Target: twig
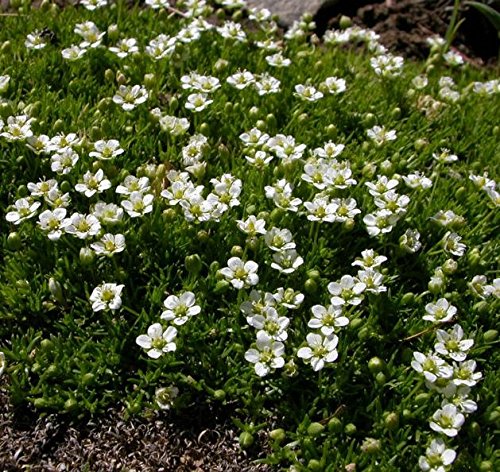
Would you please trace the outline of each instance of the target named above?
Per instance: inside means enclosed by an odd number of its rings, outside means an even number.
[[[188,15],[187,15],[181,11],[173,7],[169,6],[165,8],[167,9],[167,10],[173,13],[183,17],[184,18],[189,18]]]

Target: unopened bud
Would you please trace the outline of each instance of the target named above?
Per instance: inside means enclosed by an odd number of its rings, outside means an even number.
[[[56,301],[62,304],[65,302],[61,285],[57,280],[52,277],[49,278],[48,286],[51,293],[51,294]]]

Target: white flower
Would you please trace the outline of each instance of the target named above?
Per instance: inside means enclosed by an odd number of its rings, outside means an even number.
[[[463,217],[456,214],[451,210],[444,211],[440,210],[434,216],[430,218],[440,225],[445,227],[448,226],[460,226],[466,221]]]
[[[383,263],[387,261],[387,257],[379,255],[372,249],[368,249],[361,252],[361,258],[358,258],[350,265],[355,266],[359,266],[366,269],[371,268],[375,268],[379,266]]]
[[[121,252],[125,249],[125,239],[124,235],[120,234],[113,235],[109,233],[105,233],[99,241],[91,244],[90,246],[94,251],[97,255],[104,256],[111,256],[114,254]]]
[[[399,241],[400,247],[410,253],[414,253],[418,251],[422,246],[420,239],[420,233],[416,230],[411,229],[407,229],[404,234],[400,237]]]
[[[118,285],[114,283],[103,283],[94,289],[90,297],[90,301],[92,304],[92,308],[94,312],[100,311],[105,309],[116,310],[120,308],[122,304],[121,295],[124,285]]]
[[[423,175],[419,171],[415,171],[415,172],[406,176],[402,176],[404,181],[407,186],[413,189],[427,189],[432,187],[432,180]]]
[[[396,139],[397,135],[395,130],[386,131],[384,127],[376,126],[368,130],[367,129],[367,134],[370,139],[372,139],[377,146],[381,146],[383,144],[387,141],[391,141]]]
[[[6,125],[0,135],[9,141],[20,141],[25,140],[34,135],[31,129],[31,126],[33,119],[26,115],[19,115],[17,116],[9,116],[7,119]]]
[[[459,53],[455,51],[450,50],[443,55],[443,58],[447,64],[454,67],[459,66],[464,64],[464,60],[463,56]]]
[[[441,163],[450,163],[458,161],[458,156],[454,154],[451,154],[450,150],[446,148],[441,148],[439,153],[433,153],[432,156],[435,160]]]
[[[259,234],[266,234],[266,228],[265,230],[266,221],[263,219],[259,219],[254,215],[249,215],[246,220],[236,220],[238,229],[245,233],[250,237],[255,237]]]
[[[330,202],[336,206],[336,222],[345,222],[349,220],[353,220],[356,215],[361,213],[361,210],[358,209],[356,200],[352,198],[335,198]]]
[[[466,245],[460,242],[462,238],[458,234],[448,231],[443,238],[443,249],[447,252],[458,257],[464,256],[466,249]]]
[[[128,195],[132,194],[134,192],[145,193],[150,190],[150,182],[148,177],[144,176],[139,178],[132,175],[127,175],[124,180],[123,183],[117,186],[115,191],[119,194]]]
[[[85,215],[78,213],[74,213],[67,219],[63,223],[64,231],[69,234],[73,234],[80,239],[85,239],[97,235],[101,229],[100,221],[93,215]]]
[[[435,345],[434,348],[437,353],[450,358],[455,361],[460,362],[465,360],[467,356],[467,352],[474,344],[474,339],[463,339],[464,333],[462,327],[457,324],[453,326],[452,330],[446,331],[439,329],[437,330],[436,335],[438,341]]]
[[[75,185],[75,190],[84,194],[88,198],[92,197],[95,193],[100,193],[110,188],[111,188],[111,182],[106,178],[102,169],[100,169],[94,174],[88,171],[83,175],[83,182],[79,183]]]
[[[250,131],[242,133],[239,137],[242,142],[248,147],[259,147],[264,145],[268,142],[270,138],[268,134],[264,133],[257,128],[252,128]]]
[[[316,88],[310,85],[297,84],[295,87],[295,91],[294,95],[301,99],[306,101],[313,102],[323,98],[323,93],[316,90]]]
[[[146,54],[151,57],[154,61],[158,61],[170,55],[174,52],[176,45],[177,41],[177,37],[170,37],[164,34],[160,34],[155,38],[151,40],[145,48]]]
[[[257,337],[261,331],[268,335],[272,340],[279,341],[285,341],[288,336],[286,330],[290,322],[289,318],[285,316],[280,316],[275,308],[271,306],[265,306],[259,314],[255,314],[247,317],[248,324],[258,330]]]
[[[283,56],[281,51],[271,55],[269,55],[265,57],[266,62],[271,66],[280,68],[282,67],[286,67],[290,66],[291,62],[291,60]]]
[[[137,40],[134,38],[128,38],[119,40],[116,46],[107,48],[114,53],[120,58],[126,58],[129,54],[133,54],[138,53],[139,49],[137,45]]]
[[[441,323],[449,321],[455,316],[457,312],[457,308],[449,303],[445,298],[441,298],[435,303],[428,303],[425,307],[427,314],[423,316],[423,319],[428,321]]]
[[[382,234],[392,231],[393,227],[396,223],[399,217],[395,214],[388,210],[384,209],[379,209],[373,214],[368,214],[363,217],[363,222],[365,223],[368,234],[373,237]]]
[[[84,6],[87,10],[92,11],[94,10],[108,5],[108,4],[107,0],[80,0],[80,4]]]
[[[4,93],[8,90],[9,84],[11,79],[9,75],[0,75],[0,94]]]
[[[331,94],[338,94],[343,93],[346,89],[346,82],[344,79],[335,77],[327,77],[322,84],[321,84],[324,90]]]
[[[244,71],[239,71],[227,77],[226,82],[230,85],[234,87],[239,90],[242,90],[250,85],[255,83],[255,75],[250,72],[246,70],[242,70]]]
[[[294,249],[296,246],[293,241],[293,237],[291,232],[287,229],[280,229],[276,227],[273,227],[265,233],[265,242],[268,247],[274,251],[282,251],[290,249]]]
[[[80,24],[75,24],[74,32],[82,37],[84,41],[81,43],[81,47],[87,48],[85,47],[97,48],[102,42],[105,32],[100,32],[96,25],[92,21],[87,21]]]
[[[55,211],[47,210],[43,211],[39,216],[39,219],[38,223],[42,231],[47,232],[48,237],[51,241],[55,241],[59,239],[63,231],[63,227],[62,223],[66,215],[66,208],[57,208],[53,210]]]
[[[198,314],[201,312],[201,307],[196,304],[195,296],[193,292],[188,291],[183,293],[179,296],[173,295],[168,296],[164,301],[164,305],[167,309],[161,313],[161,319],[168,321],[173,320],[173,323],[177,325],[183,325],[189,318]]]
[[[306,338],[309,347],[303,347],[298,350],[297,356],[305,360],[305,362],[310,363],[314,371],[318,371],[322,369],[326,363],[332,363],[337,359],[338,353],[336,349],[338,342],[338,337],[334,334],[327,336],[323,336],[319,334],[309,333]]]
[[[478,408],[477,403],[473,400],[469,398],[469,396],[471,389],[469,386],[463,385],[457,386],[454,382],[449,382],[443,390],[442,392],[445,397],[442,403],[443,408],[448,402],[454,404],[462,413],[466,414],[470,414],[475,412]]]
[[[155,400],[159,408],[163,410],[169,410],[173,404],[175,399],[179,393],[179,389],[174,386],[165,387],[157,388],[155,392]],[[159,0],[164,1],[166,0]]]
[[[201,112],[210,105],[214,101],[209,99],[207,94],[199,93],[190,94],[187,98],[187,101],[185,105],[186,108],[194,112]]]
[[[400,75],[402,71],[404,61],[402,56],[394,56],[390,54],[380,54],[370,59],[370,64],[373,69],[377,75],[384,77],[391,78]]]
[[[56,154],[52,155],[51,160],[51,170],[60,175],[65,175],[69,173],[72,169],[79,159],[79,156],[72,148],[68,147]]]
[[[78,45],[72,45],[68,48],[65,48],[61,50],[62,57],[66,60],[71,61],[76,61],[83,57],[88,50],[84,47],[82,47]]]
[[[170,325],[164,332],[161,323],[155,323],[149,327],[146,334],[141,335],[136,338],[136,343],[141,347],[147,350],[147,355],[155,360],[165,353],[175,351],[176,349],[176,345],[174,341],[177,335],[177,329]]]
[[[246,34],[242,27],[241,23],[236,23],[232,21],[225,21],[221,26],[216,28],[217,32],[224,38],[229,39],[233,39],[239,42],[246,42]]]
[[[313,154],[314,156],[330,160],[334,159],[342,153],[345,148],[345,144],[337,144],[331,141],[327,141],[329,142],[324,143],[323,147],[318,147],[313,150]]]
[[[286,291],[283,287],[279,287],[273,295],[273,296],[277,304],[289,309],[298,309],[304,300],[304,296],[302,293],[294,291],[292,288],[287,288]]]
[[[477,384],[477,383],[482,377],[482,372],[475,372],[477,365],[476,361],[472,360],[469,360],[453,364],[453,375],[452,382],[457,386],[461,386],[463,385],[471,387]]]
[[[146,0],[145,3],[147,5],[151,8],[154,9],[159,9],[166,8],[170,6],[169,0]]]
[[[273,339],[263,331],[260,331],[257,336],[256,345],[256,349],[254,348],[249,349],[245,354],[245,359],[250,363],[255,364],[254,368],[257,375],[263,377],[278,368],[282,368],[284,365],[284,346],[283,342],[271,340]]]
[[[311,309],[314,317],[308,322],[308,327],[315,329],[319,329],[323,335],[328,336],[334,333],[340,327],[347,326],[349,323],[349,319],[342,315],[342,310],[340,306],[328,305],[327,309],[321,305],[314,305]]]
[[[117,205],[112,203],[106,204],[105,202],[99,201],[93,207],[93,213],[99,220],[102,224],[106,224],[111,225],[116,224],[122,221],[124,212],[122,208]]]
[[[327,197],[320,197],[316,196],[312,202],[304,202],[304,205],[308,212],[307,219],[310,221],[329,222],[333,222],[337,220],[337,214],[338,206],[330,201]]]
[[[20,198],[14,203],[15,210],[8,212],[5,217],[7,221],[17,225],[23,221],[32,217],[36,214],[37,209],[41,206],[41,202],[33,202],[31,198]]]
[[[465,418],[463,414],[459,412],[456,406],[452,404],[447,404],[441,409],[439,409],[434,413],[430,422],[430,428],[436,432],[444,434],[449,437],[453,437],[457,435],[459,430],[465,421]]]
[[[412,368],[424,376],[426,380],[432,384],[434,384],[437,379],[448,379],[452,377],[453,369],[442,359],[438,356],[434,354],[425,355],[419,352],[413,352],[414,359],[411,363]]]
[[[25,46],[27,49],[31,49],[36,50],[44,48],[47,44],[47,39],[42,36],[40,31],[36,30],[31,33],[27,35],[25,42]]]
[[[362,294],[366,287],[366,285],[350,275],[343,275],[339,282],[332,282],[328,284],[328,291],[332,296],[331,301],[332,305],[339,305],[348,304],[356,306],[362,302],[363,298]]]
[[[445,472],[454,461],[456,457],[456,452],[451,449],[447,449],[445,442],[440,438],[432,440],[429,446],[426,450],[426,456],[420,456],[418,463],[421,470],[425,472]]]
[[[6,366],[6,360],[4,352],[0,351],[0,376],[2,375],[5,370]]]
[[[138,105],[144,103],[148,98],[148,93],[144,86],[138,85],[130,86],[120,85],[118,91],[113,97],[113,102],[121,106],[125,111],[129,111],[133,109]]]
[[[256,315],[262,315],[268,307],[273,307],[276,305],[276,301],[272,293],[267,292],[263,293],[254,289],[252,289],[250,293],[250,299],[245,301],[240,305],[240,309],[247,317],[247,322],[249,317]]]
[[[256,285],[259,281],[259,277],[257,273],[258,268],[258,264],[252,260],[245,262],[237,257],[231,257],[228,261],[228,266],[220,270],[220,272],[235,288],[239,289]]]
[[[359,281],[365,284],[365,291],[378,294],[387,291],[387,287],[383,285],[384,276],[376,270],[372,268],[367,268],[369,269],[359,270],[357,274]]]
[[[379,175],[376,182],[366,182],[365,184],[369,189],[369,194],[375,197],[380,196],[384,194],[389,191],[394,190],[398,186],[399,182],[396,178],[389,179],[385,176]]]
[[[153,204],[154,196],[151,194],[144,194],[138,191],[133,191],[129,196],[128,200],[121,201],[121,204],[130,217],[134,218],[142,216],[153,211]]]
[[[273,262],[271,263],[271,267],[277,270],[281,273],[285,274],[289,274],[293,272],[304,263],[303,257],[300,257],[295,249],[287,249],[273,254]]]
[[[81,144],[81,140],[76,133],[70,133],[68,134],[58,134],[51,138],[49,143],[47,145],[47,150],[56,152],[61,153],[66,150],[72,148]]]
[[[266,73],[264,73],[259,76],[258,80],[254,84],[256,89],[259,95],[261,96],[269,94],[278,93],[280,89],[281,82],[277,79],[273,77]]]
[[[94,143],[94,151],[89,152],[89,156],[97,158],[101,160],[108,160],[113,158],[123,153],[124,151],[120,146],[119,140],[100,140]]]

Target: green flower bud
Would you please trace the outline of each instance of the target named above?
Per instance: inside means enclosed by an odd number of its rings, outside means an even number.
[[[386,415],[386,416],[384,420],[384,424],[385,426],[388,430],[393,431],[397,429],[399,425],[399,415],[395,412],[391,412]]]
[[[468,192],[466,188],[462,186],[458,188],[455,193],[455,198],[456,196],[457,200],[461,200],[461,201],[465,200],[468,194]]]
[[[348,423],[345,427],[344,430],[345,434],[346,434],[349,436],[355,435],[357,431],[357,427],[352,423]]]
[[[144,75],[144,77],[143,82],[145,87],[150,89],[154,87],[157,81],[156,78],[155,74],[151,73],[148,73]]]
[[[248,112],[250,117],[254,119],[257,118],[260,112],[259,108],[255,106],[254,106],[250,108],[249,112]]]
[[[239,442],[240,446],[242,449],[246,449],[253,445],[254,441],[254,437],[249,432],[245,431],[244,431],[240,434],[239,438]]]
[[[377,120],[376,119],[375,115],[371,113],[366,113],[363,117],[363,125],[366,127],[373,127],[376,123]]]
[[[428,285],[428,289],[432,294],[436,295],[445,290],[446,284],[444,279],[438,277],[434,277],[429,281]]]
[[[307,271],[307,274],[308,278],[316,280],[319,280],[320,278],[320,273],[318,270],[314,269],[311,269]]]
[[[305,123],[309,118],[308,114],[306,113],[301,113],[298,117],[298,122],[301,123]]]
[[[407,409],[404,409],[402,412],[402,416],[404,420],[411,420],[413,418],[413,414],[411,410]]]
[[[55,121],[55,122],[52,129],[54,133],[59,133],[63,131],[65,126],[65,124],[63,120],[59,119]]]
[[[43,398],[36,398],[33,402],[34,407],[38,409],[45,408],[48,406],[48,403],[46,399],[42,397]]]
[[[458,267],[458,263],[455,260],[451,259],[447,259],[444,263],[442,267],[442,269],[445,275],[451,275],[455,273]]]
[[[422,138],[420,138],[416,140],[414,144],[415,150],[420,151],[421,151],[429,144],[427,140]]]
[[[342,15],[339,21],[339,28],[343,30],[349,28],[351,25],[352,27],[352,22],[351,18],[345,15]]]
[[[380,172],[384,174],[385,175],[390,175],[394,172],[394,168],[392,163],[388,160],[384,160],[380,165]]]
[[[221,389],[218,389],[213,392],[213,395],[216,400],[221,401],[225,399],[226,397],[226,393],[225,391]]]
[[[232,102],[226,102],[224,106],[224,113],[227,115],[231,114],[233,112],[234,108],[234,106]]]
[[[243,255],[243,248],[240,246],[235,245],[235,246],[232,247],[230,251],[231,256],[241,258]]]
[[[94,261],[95,255],[93,251],[88,247],[84,247],[80,249],[79,258],[82,265],[86,266],[90,265]]]
[[[271,113],[266,115],[266,120],[265,120],[267,124],[270,129],[275,129],[277,126],[277,122],[276,118],[274,114]]]
[[[319,460],[315,459],[310,459],[307,466],[307,470],[315,472],[316,471],[322,471],[325,469],[324,468]]]
[[[117,71],[116,76],[116,81],[118,85],[125,85],[127,81],[127,79],[125,75],[120,71]]]
[[[342,223],[343,227],[346,231],[351,231],[353,230],[355,226],[355,222],[354,219],[350,218],[348,218]]]
[[[484,461],[482,461],[480,465],[480,472],[492,472],[494,471],[494,467],[492,462],[488,460]]]
[[[318,286],[315,280],[311,278],[308,278],[304,284],[304,288],[305,292],[309,294],[313,294],[317,293],[318,287]]]
[[[65,302],[65,301],[61,285],[57,280],[52,277],[49,278],[48,286],[51,293],[51,294],[56,301],[62,304]]]
[[[215,288],[214,289],[214,293],[219,294],[224,293],[229,289],[230,285],[230,284],[228,281],[224,280],[219,280],[216,284]]]
[[[325,428],[321,423],[317,422],[313,422],[308,426],[307,430],[307,434],[311,436],[317,436],[322,433]]]
[[[278,428],[271,431],[268,434],[271,439],[278,443],[280,443],[284,440],[286,436],[285,432],[282,428]]]
[[[467,259],[469,263],[472,268],[476,268],[480,266],[481,260],[481,254],[478,248],[472,248],[467,254]]]
[[[214,67],[215,71],[220,73],[224,71],[228,67],[229,63],[227,60],[220,58],[219,58],[214,65]]]
[[[491,308],[487,301],[482,301],[475,303],[473,306],[473,311],[474,311],[480,314],[484,315],[488,314],[491,310]]]
[[[366,438],[363,442],[360,448],[364,453],[369,454],[375,454],[379,452],[381,448],[381,445],[380,440],[373,438]]]
[[[363,326],[360,330],[359,328],[358,334],[357,336],[360,341],[365,341],[369,338],[371,334],[369,329],[367,326]]]
[[[108,26],[107,31],[107,37],[108,37],[110,41],[114,42],[118,40],[120,32],[117,24],[112,24]]]
[[[110,82],[114,82],[115,78],[115,74],[113,70],[108,68],[108,69],[105,70],[104,75],[105,81]]]
[[[495,424],[499,422],[500,422],[500,412],[496,410],[492,410],[486,417],[486,422],[490,424]]]
[[[386,375],[382,372],[378,372],[375,377],[375,380],[378,385],[381,386],[385,385],[387,381]]]
[[[338,133],[338,129],[337,128],[334,124],[331,124],[325,127],[325,132],[328,137],[332,139],[336,138]]]
[[[429,401],[431,397],[429,393],[419,393],[414,399],[414,401],[416,405],[421,405],[425,404]]]
[[[380,372],[385,371],[386,367],[386,365],[384,361],[378,357],[374,357],[369,360],[368,364],[368,368],[372,374],[376,374]]]
[[[377,168],[375,164],[373,163],[368,163],[363,167],[362,172],[363,177],[370,179],[373,178],[377,170]]]
[[[3,42],[1,47],[0,48],[0,52],[3,54],[10,52],[12,48],[12,44],[9,40]],[[11,0],[11,4],[12,4],[12,0]]]
[[[22,241],[20,236],[19,233],[15,232],[10,232],[7,238],[7,245],[8,249],[12,251],[16,251],[20,249],[22,246]]]
[[[81,380],[83,385],[89,385],[93,383],[95,378],[95,375],[92,373],[87,373],[83,375]]]
[[[258,120],[256,123],[256,128],[257,128],[262,131],[265,131],[267,128],[267,124],[266,122],[262,120]]]
[[[494,329],[490,329],[483,334],[483,339],[485,343],[490,343],[495,341],[498,337],[498,331]]]
[[[474,421],[474,422],[471,423],[469,428],[471,433],[474,437],[479,438],[481,437],[481,428],[479,424],[479,423]]]
[[[332,417],[329,421],[327,425],[329,433],[330,432],[339,434],[342,430],[342,423],[340,419],[336,417]]]
[[[74,410],[77,406],[78,405],[77,401],[74,398],[70,398],[66,400],[64,404],[64,408],[66,411],[70,411]]]
[[[194,255],[190,255],[186,256],[185,261],[185,267],[188,272],[188,273],[197,275],[201,270],[202,266],[202,262],[200,256],[197,254],[192,254]]]
[[[32,365],[31,370],[31,372],[36,374],[37,373],[41,371],[42,367],[40,363],[36,362]]]
[[[401,299],[401,300],[402,305],[408,305],[413,302],[414,302],[415,297],[414,293],[410,292],[406,292]]]
[[[274,208],[276,209],[273,209],[270,215],[270,218],[273,223],[277,224],[281,221],[285,214],[284,210],[283,210],[279,208]]]
[[[43,339],[40,343],[40,348],[42,351],[47,353],[51,351],[54,347],[54,343],[49,339]]]
[[[45,375],[48,377],[53,377],[58,374],[58,369],[56,365],[55,364],[51,364],[45,371]]]
[[[401,112],[402,114],[401,108],[397,107],[395,107],[391,112],[391,117],[394,119],[399,119],[401,116]]]

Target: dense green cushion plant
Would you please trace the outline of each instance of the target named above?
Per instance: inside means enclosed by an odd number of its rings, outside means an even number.
[[[426,63],[412,62],[385,51],[374,33],[346,25],[342,31],[327,31],[322,41],[310,33],[314,26],[306,16],[283,35],[267,12],[248,11],[238,1],[224,1],[225,12],[199,2],[150,2],[147,8],[103,1],[63,9],[44,3],[39,11],[21,8],[21,14],[0,18],[0,173],[2,246],[0,333],[1,367],[16,406],[32,405],[39,414],[53,410],[80,418],[101,413],[110,406],[123,405],[124,414],[152,416],[172,407],[188,415],[193,401],[223,405],[241,429],[241,447],[252,445],[256,431],[269,431],[269,463],[296,470],[382,470],[493,470],[496,458],[493,434],[498,425],[497,318],[500,287],[495,259],[498,252],[498,96],[500,84],[491,71],[474,70],[439,38],[430,38],[431,55]]]

